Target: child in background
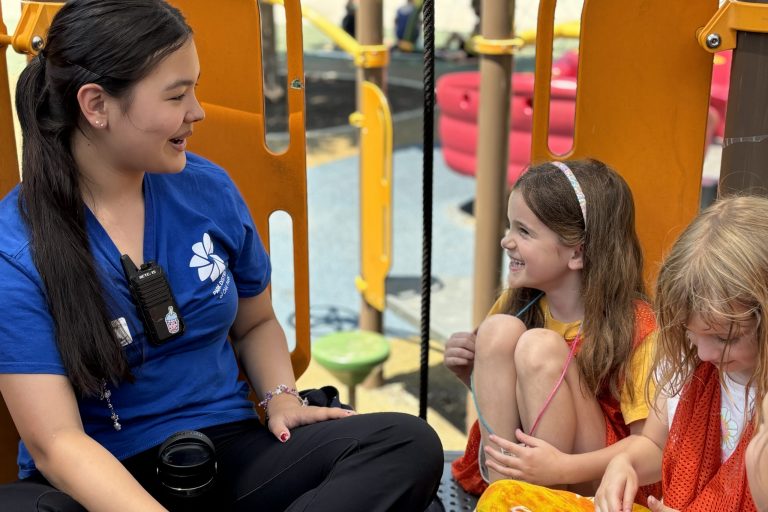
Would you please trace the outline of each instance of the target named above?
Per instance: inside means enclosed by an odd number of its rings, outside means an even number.
[[[702,213],[681,235],[662,267],[657,283],[656,304],[660,326],[653,373],[656,386],[655,404],[640,436],[632,436],[624,445],[624,450],[610,462],[595,498],[596,509],[603,512],[627,511],[632,505],[638,485],[662,478],[663,502],[649,497],[649,506],[653,511],[718,512],[755,511],[756,507],[749,490],[744,452],[762,415],[754,406],[766,397],[768,362],[768,240],[768,199],[756,197],[734,197],[719,201]],[[765,472],[754,459],[752,465],[753,488],[766,490],[758,472]],[[765,457],[763,433],[750,450],[753,457]]]
[[[419,36],[421,20],[421,1],[417,4],[416,0],[406,0],[405,4],[397,9],[394,22],[396,43],[395,48],[405,52],[413,52]]]
[[[519,479],[542,485],[562,485],[592,495],[610,459],[619,452],[615,442],[640,431],[648,412],[643,393],[656,324],[650,307],[644,300],[642,253],[635,230],[634,206],[629,186],[616,172],[597,160],[546,163],[530,168],[514,185],[508,204],[509,230],[500,243],[510,258],[508,288],[476,333],[456,333],[446,344],[445,364],[469,387],[471,375],[480,422],[472,427],[465,455],[453,464],[453,474],[466,490],[479,495],[490,480]]]

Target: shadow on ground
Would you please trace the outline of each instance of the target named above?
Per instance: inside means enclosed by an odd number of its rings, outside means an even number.
[[[442,364],[436,364],[429,367],[428,406],[442,416],[459,431],[463,432],[465,427],[467,388]],[[403,385],[405,390],[418,399],[420,393],[419,384],[419,371],[407,373],[402,373],[386,379],[385,383],[399,383]]]

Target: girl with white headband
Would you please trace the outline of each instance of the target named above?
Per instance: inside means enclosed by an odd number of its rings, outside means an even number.
[[[613,170],[598,160],[554,162],[533,166],[514,184],[508,203],[509,228],[500,243],[509,258],[508,286],[475,333],[455,333],[446,344],[445,364],[472,390],[480,421],[471,428],[466,454],[454,463],[453,474],[468,491],[480,494],[490,481],[516,479],[546,486],[564,486],[577,492],[592,495],[611,457],[617,452],[616,441],[640,431],[648,413],[643,391],[656,328],[653,312],[645,300],[642,253],[635,230],[634,204],[628,184]]]

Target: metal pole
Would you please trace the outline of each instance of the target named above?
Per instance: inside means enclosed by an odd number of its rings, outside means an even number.
[[[265,2],[259,3],[261,21],[262,37],[263,68],[264,72],[264,85],[263,89],[265,98],[274,103],[282,99],[285,95],[285,90],[278,79],[278,73],[274,11],[273,4]]]
[[[361,0],[356,13],[356,38],[361,45],[383,45],[383,0]],[[367,303],[361,296],[361,307],[359,325],[360,329],[379,333],[383,333],[383,313]],[[372,68],[358,67],[358,91],[357,95],[358,111],[362,111],[361,102],[360,84],[365,80],[374,83],[386,94],[385,73],[385,68]],[[375,384],[381,377],[367,380],[366,384]],[[366,206],[361,204],[361,209]],[[380,372],[374,373],[380,376]]]
[[[719,194],[746,192],[768,195],[768,109],[768,94],[765,87],[768,82],[768,34],[755,32],[739,31],[737,37],[737,44],[733,54],[720,175]],[[768,0],[745,0],[751,3],[768,3]]]
[[[477,174],[475,209],[476,227],[474,271],[473,322],[477,326],[486,315],[493,303],[500,283],[501,253],[499,243],[504,227],[507,178],[511,87],[512,55],[480,55],[480,91]],[[483,0],[481,6],[481,35],[487,39],[507,39],[512,37],[512,26],[514,10],[514,0]]]

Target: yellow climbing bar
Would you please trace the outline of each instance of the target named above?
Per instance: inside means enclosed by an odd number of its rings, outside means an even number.
[[[480,35],[472,37],[469,42],[469,50],[475,53],[487,55],[510,55],[515,53],[526,43],[523,39],[518,37],[507,39],[487,39]]]
[[[479,35],[471,37],[468,43],[468,49],[475,53],[489,55],[509,55],[515,53],[524,46],[536,43],[536,29],[526,29],[518,33],[517,37],[506,39],[492,40],[486,39]],[[580,35],[580,21],[574,20],[554,25],[553,38],[563,38],[578,39]]]
[[[391,265],[392,213],[392,151],[393,141],[391,113],[387,99],[382,90],[372,82],[364,81],[361,85],[361,111],[350,115],[350,122],[360,129],[361,259],[361,275],[356,278],[356,285],[366,302],[379,311],[383,311],[385,307],[385,281]]]
[[[579,20],[565,22],[554,25],[553,38],[561,38],[578,39],[580,35],[581,24]],[[518,32],[518,37],[522,39],[526,45],[536,43],[536,29],[529,29]]]
[[[346,53],[352,56],[356,66],[366,68],[377,68],[386,67],[389,62],[389,53],[388,48],[384,45],[361,45],[357,40],[342,29],[328,20],[306,5],[301,5],[302,18],[308,21],[327,36],[332,42]],[[284,5],[284,0],[263,0],[269,3],[279,5]]]

